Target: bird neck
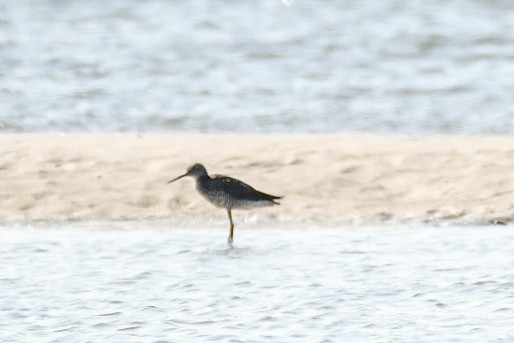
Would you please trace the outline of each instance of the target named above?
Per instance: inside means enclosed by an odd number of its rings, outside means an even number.
[[[196,177],[196,182],[204,182],[210,180],[210,176],[206,173],[201,175],[200,175]]]

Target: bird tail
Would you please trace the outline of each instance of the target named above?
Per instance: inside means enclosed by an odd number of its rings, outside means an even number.
[[[275,205],[278,205],[281,204],[274,200],[278,200],[283,198],[283,196],[277,196],[261,192],[260,192],[262,196],[263,196],[268,199],[265,199],[271,202],[271,203]]]
[[[274,205],[280,205],[280,203],[275,200],[278,200],[283,198],[283,196],[278,196],[270,195],[271,201],[273,204]]]

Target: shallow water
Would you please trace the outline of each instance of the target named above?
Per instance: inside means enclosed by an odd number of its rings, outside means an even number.
[[[416,134],[423,133],[514,133],[514,62],[514,2],[500,0],[361,1],[339,0],[312,1],[296,0],[215,1],[205,0],[179,1],[158,0],[136,1],[0,0],[0,131],[118,131],[271,132],[368,132]]]
[[[55,230],[22,228],[0,230],[0,341],[5,342],[192,342],[342,342],[513,342],[512,319],[514,315],[514,232],[511,228],[397,228],[286,229],[243,229],[236,232],[234,249],[226,247],[226,230],[189,229],[140,229],[104,230],[93,228]]]

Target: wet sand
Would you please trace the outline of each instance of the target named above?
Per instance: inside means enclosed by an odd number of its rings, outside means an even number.
[[[185,179],[166,186],[169,179],[185,172],[187,166],[195,162],[202,162],[211,174],[225,174],[238,178],[265,192],[285,196],[280,207],[235,212],[235,220],[240,222],[319,223],[326,225],[345,223],[372,224],[387,222],[414,222],[471,224],[504,223],[514,220],[514,137],[445,136],[411,137],[364,135],[258,135],[151,134],[117,133],[113,134],[7,134],[0,136],[0,221],[120,220],[141,219],[164,220],[174,223],[226,223],[225,212],[212,206],[195,192],[193,179]]]

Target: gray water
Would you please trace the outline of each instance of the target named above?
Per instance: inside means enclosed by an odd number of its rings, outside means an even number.
[[[243,229],[236,231],[234,249],[227,248],[225,229],[149,229],[139,226],[119,224],[117,229],[104,230],[101,225],[78,228],[35,229],[26,227],[4,228],[0,230],[0,342],[359,342],[514,342],[512,323],[514,316],[514,232],[511,227],[386,228],[290,229]]]
[[[209,0],[176,1],[162,0],[136,1],[0,0],[0,131],[155,131],[234,132],[366,132],[415,134],[434,133],[514,134],[514,2],[498,0],[361,1],[339,0],[312,1],[298,0],[213,1]]]

